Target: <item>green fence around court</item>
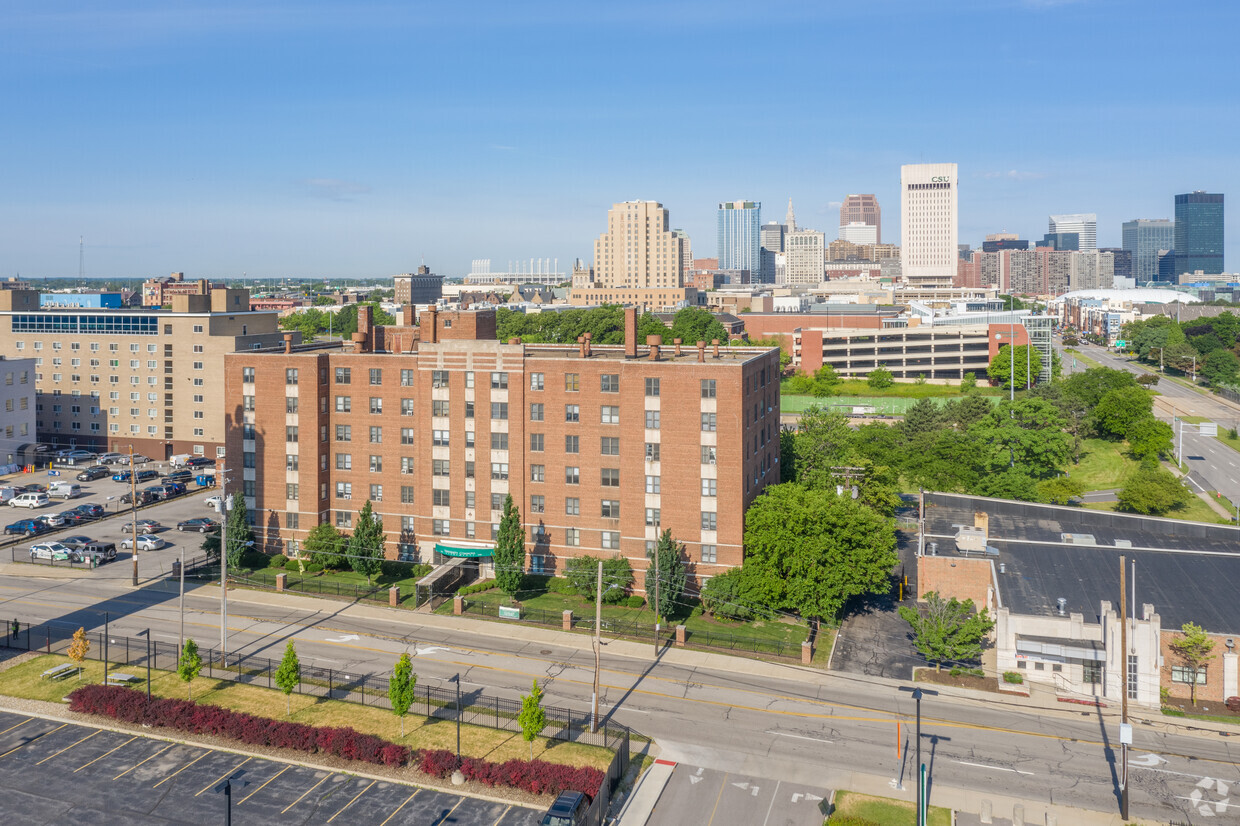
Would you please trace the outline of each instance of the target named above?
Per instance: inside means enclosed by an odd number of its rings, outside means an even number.
[[[781,413],[801,413],[813,405],[834,412],[840,412],[846,415],[903,415],[909,407],[916,403],[919,399],[899,397],[842,397],[836,396],[824,397],[781,395]],[[962,396],[939,396],[927,398],[932,402],[940,406],[954,400],[958,401]],[[989,395],[980,395],[993,403],[1002,397]]]

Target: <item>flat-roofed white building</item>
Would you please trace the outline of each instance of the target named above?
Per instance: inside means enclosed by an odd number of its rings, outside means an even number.
[[[903,276],[910,285],[922,287],[951,287],[957,271],[958,201],[958,167],[954,163],[909,164],[901,167],[901,268]]]

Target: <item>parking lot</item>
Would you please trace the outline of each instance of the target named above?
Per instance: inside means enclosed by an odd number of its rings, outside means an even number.
[[[673,826],[690,823],[706,826],[821,826],[830,792],[824,788],[812,788],[801,784],[678,764],[674,769],[647,823],[651,826]]]
[[[542,812],[516,805],[490,802],[388,781],[380,781],[231,753],[0,711],[0,812],[8,822],[49,823],[166,824],[220,822],[227,802],[220,788],[226,778],[233,778],[232,816],[235,823],[360,824],[366,826],[442,826],[532,826],[540,821]]]

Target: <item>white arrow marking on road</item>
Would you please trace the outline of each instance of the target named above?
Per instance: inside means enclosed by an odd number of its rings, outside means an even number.
[[[446,647],[432,646],[428,646],[423,648],[416,648],[415,651],[417,655],[424,655],[444,651],[450,651],[450,649]]]
[[[806,802],[820,802],[825,798],[809,793],[797,793],[792,795],[792,802],[797,803],[802,798],[804,798]]]
[[[1129,758],[1130,765],[1134,766],[1150,768],[1169,762],[1155,753],[1146,753],[1139,756],[1134,756]]]
[[[748,782],[734,782],[730,784],[742,790],[748,790],[750,785]]]
[[[699,782],[703,779],[701,776],[690,776],[689,780],[690,780],[691,784],[695,784]]]
[[[331,642],[341,643],[360,640],[360,636],[356,635],[345,635],[340,638],[328,638],[324,641]]]
[[[993,766],[984,764],[967,762],[965,761],[953,760],[961,765],[993,770],[1015,773],[1022,775],[1034,776],[1035,773],[1026,771],[1019,770],[1012,768]]]
[[[795,734],[773,730],[767,730],[766,733],[778,736],[790,737],[800,739],[831,744],[834,741],[821,738]]]
[[[803,796],[801,793],[794,793],[791,797],[791,803],[798,803]]]

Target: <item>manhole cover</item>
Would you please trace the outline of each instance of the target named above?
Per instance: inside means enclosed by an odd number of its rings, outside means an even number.
[[[540,651],[541,656],[542,655],[549,655],[553,653],[552,650],[545,649]]]

